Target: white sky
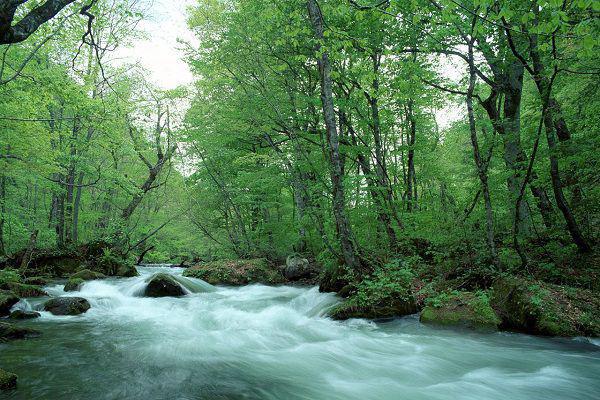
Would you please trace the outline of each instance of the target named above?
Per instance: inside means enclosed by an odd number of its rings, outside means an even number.
[[[147,15],[138,27],[147,35],[147,40],[137,40],[131,48],[123,49],[120,55],[126,63],[139,62],[149,73],[149,82],[163,89],[172,89],[181,85],[192,85],[193,77],[186,63],[182,60],[183,54],[178,38],[187,41],[196,42],[194,35],[187,27],[186,20],[187,16],[186,9],[197,2],[197,0],[148,0],[150,5]],[[464,114],[463,107],[458,107],[454,104],[443,107],[436,112],[436,118],[441,129],[445,129]],[[455,63],[449,60],[444,61],[446,68],[440,72],[448,78],[455,81],[459,78],[458,67]]]
[[[133,47],[124,50],[124,54],[119,54],[128,62],[139,62],[150,74],[149,81],[163,89],[171,89],[181,85],[191,84],[193,77],[186,63],[182,59],[183,53],[179,50],[181,46],[176,40],[181,39],[188,41],[194,39],[193,34],[187,29],[186,20],[186,8],[194,4],[197,0],[153,0],[148,12],[148,17],[143,20],[138,27],[147,34],[147,39],[136,41]]]

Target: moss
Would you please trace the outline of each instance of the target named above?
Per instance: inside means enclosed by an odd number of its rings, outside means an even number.
[[[497,329],[501,321],[490,306],[489,298],[485,292],[474,293],[470,292],[457,292],[449,294],[443,294],[428,300],[428,304],[421,312],[420,320],[422,323],[449,326],[461,326],[473,329],[478,329],[493,330]]]
[[[13,305],[17,303],[19,299],[13,292],[4,290],[0,290],[0,317],[2,316],[9,315],[11,309]]]
[[[183,275],[187,277],[191,277],[201,279],[211,284],[222,284],[238,286],[252,283],[275,284],[279,284],[284,282],[284,278],[279,269],[270,265],[266,259],[252,259],[250,260],[224,260],[205,263],[188,268]]]
[[[33,329],[19,327],[8,323],[0,322],[0,342],[9,340],[22,339],[26,338],[31,337],[39,336],[40,332]]]
[[[72,291],[76,291],[80,290],[82,286],[85,282],[86,281],[80,278],[70,278],[67,283],[64,287],[64,291],[67,292]]]
[[[552,336],[600,336],[600,298],[596,293],[583,289],[555,285],[513,277],[504,277],[499,279],[494,283],[493,290],[492,305],[502,320],[502,328],[533,334]]]
[[[412,286],[414,276],[412,272],[399,263],[393,263],[378,269],[369,277],[357,285],[356,290],[345,302],[331,309],[329,315],[334,319],[342,320],[350,318],[366,318],[370,319],[385,318],[408,315],[418,312]]]
[[[103,279],[107,277],[103,273],[92,271],[88,269],[84,269],[84,270],[79,271],[70,276],[70,280],[76,279],[80,279],[84,281]]]
[[[410,299],[396,298],[398,299],[389,298],[384,302],[367,304],[359,301],[357,297],[353,296],[346,301],[332,308],[329,312],[330,317],[337,320],[344,320],[352,318],[359,318],[374,319],[389,318],[413,314],[418,311],[415,304],[414,299]]]
[[[13,292],[16,296],[21,297],[38,297],[47,296],[47,293],[40,287],[36,285],[32,285],[19,283],[15,282],[10,282],[0,286],[4,289]]]
[[[17,382],[18,378],[16,374],[8,372],[2,369],[0,369],[0,390],[8,390],[15,389],[17,385]]]
[[[18,271],[13,269],[2,269],[4,270],[0,270],[0,285],[4,285],[9,283],[12,282],[21,282],[21,277]]]
[[[28,277],[23,280],[23,283],[33,285],[44,286],[48,284],[49,282],[48,278],[36,276],[34,277]]]

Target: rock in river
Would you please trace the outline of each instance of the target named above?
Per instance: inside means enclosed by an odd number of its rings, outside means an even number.
[[[44,304],[44,310],[50,312],[55,315],[78,315],[86,312],[91,307],[89,303],[86,299],[78,297],[57,297],[59,298],[54,298],[48,301]]]
[[[65,283],[64,290],[66,292],[75,291],[79,291],[85,282],[86,281],[80,278],[70,278],[66,284]]]
[[[19,327],[5,322],[0,322],[0,342],[9,340],[22,339],[30,337],[34,337],[39,336],[40,332],[32,329]]]
[[[33,311],[14,310],[11,314],[10,313],[9,319],[14,320],[19,320],[34,319],[40,317],[40,313]]]
[[[0,390],[6,390],[15,389],[17,385],[17,375],[14,374],[6,371],[2,369],[0,369]]]
[[[174,278],[167,274],[160,273],[153,276],[149,282],[144,292],[144,296],[149,297],[177,297],[182,296],[186,294],[184,290],[178,282]]]
[[[16,304],[20,299],[13,293],[9,291],[0,290],[0,317],[5,316],[10,314],[10,310],[14,304]]]

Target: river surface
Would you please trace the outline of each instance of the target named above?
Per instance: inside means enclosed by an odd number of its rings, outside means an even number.
[[[43,332],[40,338],[0,344],[0,366],[19,375],[19,389],[1,394],[0,399],[124,399],[155,400],[188,399],[359,400],[434,400],[571,400],[600,399],[600,342],[583,339],[549,339],[509,333],[483,333],[437,329],[421,325],[416,316],[377,323],[361,320],[338,322],[325,317],[324,312],[339,300],[333,295],[319,293],[317,288],[277,287],[254,285],[239,288],[215,287],[196,279],[184,281],[191,293],[184,297],[155,299],[139,297],[149,276],[159,271],[181,276],[182,270],[163,267],[139,267],[141,277],[87,282],[80,292],[65,294],[60,284],[45,288],[52,295],[82,296],[89,300],[93,307],[83,316],[59,317],[43,312],[42,317],[24,324]],[[43,298],[17,304],[22,308],[38,308]]]

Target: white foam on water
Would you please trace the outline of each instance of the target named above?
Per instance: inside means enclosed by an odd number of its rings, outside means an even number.
[[[57,317],[45,312],[35,324],[48,330],[35,346],[8,348],[10,361],[18,369],[41,376],[35,385],[27,386],[27,378],[15,398],[29,398],[166,399],[295,399],[326,400],[345,399],[417,400],[426,399],[455,400],[569,400],[592,399],[591,393],[600,393],[600,353],[597,340],[565,341],[502,333],[485,334],[472,332],[434,329],[421,325],[414,316],[382,323],[358,319],[340,322],[326,318],[326,311],[340,300],[336,296],[319,292],[317,288],[253,285],[242,287],[214,287],[200,280],[181,277],[182,268],[162,267],[140,267],[140,277],[85,282],[80,292],[63,292],[61,284],[45,288],[53,296],[79,296],[88,299],[92,307],[86,314],[72,317]],[[141,298],[149,278],[157,272],[173,274],[189,293],[179,298]],[[101,381],[100,387],[86,386],[80,393],[69,390],[76,381]],[[40,308],[39,301],[19,303],[24,309]],[[59,367],[48,372],[46,363]],[[79,366],[75,370],[67,368],[72,364]],[[24,360],[18,351],[29,355]]]

